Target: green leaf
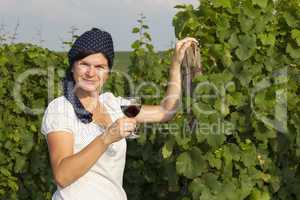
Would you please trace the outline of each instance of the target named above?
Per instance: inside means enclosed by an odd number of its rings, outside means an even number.
[[[181,9],[185,9],[186,7],[186,5],[184,4],[180,5],[173,6],[175,7],[173,8]]]
[[[227,67],[231,65],[233,63],[232,60],[232,56],[230,51],[228,50],[230,49],[224,49],[224,55],[222,59],[222,61],[223,65]]]
[[[290,27],[296,28],[300,22],[293,14],[287,11],[288,12],[284,12],[283,15],[284,18],[287,23]]]
[[[151,37],[149,33],[145,32],[143,35],[150,41],[152,40]]]
[[[136,27],[132,29],[132,33],[137,33],[141,30],[140,29]]]
[[[165,170],[167,174],[168,178],[168,180],[169,190],[173,192],[179,191],[179,189],[180,189],[178,184],[179,178],[176,172],[176,167],[173,162],[168,163],[165,167],[167,169]]]
[[[229,0],[212,0],[213,5],[216,7],[231,8],[232,6],[231,5],[231,1]]]
[[[192,173],[194,172],[192,161],[193,162],[191,157],[189,153],[188,152],[184,152],[179,155],[176,162],[176,168],[178,173],[181,174],[182,174],[188,177],[193,177],[196,175]]]
[[[293,29],[291,32],[292,39],[293,38],[296,42],[299,47],[300,45],[300,30],[297,29]]]
[[[147,25],[142,25],[142,28],[147,29],[149,29],[149,26]]]
[[[222,162],[221,159],[215,157],[213,153],[210,153],[206,155],[206,159],[207,159],[211,167],[215,168],[219,170],[221,169]]]
[[[134,42],[131,46],[131,48],[136,49],[138,49],[141,45],[140,40],[139,42],[138,40]]]
[[[29,133],[23,135],[22,147],[21,152],[25,154],[28,154],[32,149],[34,145],[34,140],[33,135],[32,135]],[[37,131],[32,131],[35,132]]]
[[[251,194],[250,196],[250,200],[270,200],[271,198],[269,194],[269,193],[263,191],[257,190],[259,189],[254,189]]]
[[[213,193],[217,193],[221,191],[222,186],[220,182],[218,180],[218,176],[212,173],[207,173],[203,175],[202,178],[204,181],[206,186],[208,186]]]
[[[7,183],[8,185],[12,191],[17,192],[19,189],[19,187],[15,180],[9,179],[8,178]]]
[[[164,145],[162,149],[162,154],[164,159],[168,158],[172,155],[174,144],[175,142],[174,137],[171,137]]]
[[[224,163],[223,170],[223,175],[227,177],[231,177],[232,176],[233,166],[232,159],[233,159],[229,148],[226,147],[228,146],[225,146],[223,152]]]
[[[215,195],[211,192],[210,191],[208,188],[205,188],[202,193],[199,199],[202,200],[218,200],[216,196],[215,198]]]
[[[203,183],[202,179],[198,178],[195,178],[189,185],[189,191],[192,193],[193,199],[199,199],[200,195],[201,195],[202,191],[206,189],[206,187]]]
[[[0,168],[0,173],[5,176],[8,177],[12,176],[11,175],[10,171],[7,169],[3,167]]]
[[[255,165],[257,163],[256,152],[253,148],[254,147],[246,147],[241,155],[241,160],[244,164],[246,167],[250,167]]]
[[[217,17],[217,20],[216,25],[217,29],[216,32],[217,36],[221,42],[225,42],[223,41],[228,38],[231,34],[230,25],[230,23],[226,15],[221,15]]]
[[[230,38],[228,42],[230,46],[231,49],[233,49],[239,46],[239,41],[236,33],[233,33]]]
[[[268,3],[268,0],[252,0],[252,3],[255,5],[257,5],[264,9],[264,7],[265,9]]]
[[[272,34],[260,34],[258,37],[261,41],[263,45],[268,46],[266,45],[274,46],[275,44],[275,36]]]
[[[254,29],[257,34],[264,33],[264,32],[266,28],[267,22],[266,18],[265,20],[262,16],[258,16],[260,17],[255,18]]]
[[[218,129],[219,124],[218,126],[217,122],[211,125],[214,126],[216,128],[216,132],[207,136],[207,142],[212,149],[214,149],[218,147],[222,144],[223,144],[226,138],[224,134],[219,132],[222,131]]]
[[[190,148],[190,145],[191,139],[190,135],[189,135],[184,132],[185,133],[176,133],[175,136],[175,140],[178,145],[179,146],[184,149],[186,150]]]
[[[24,171],[24,167],[26,163],[26,157],[25,157],[22,155],[17,154],[16,156],[16,160],[14,168],[14,172],[16,173],[20,173],[20,172]]]
[[[194,147],[189,152],[185,152],[179,155],[176,162],[176,169],[178,173],[183,175],[187,177],[188,178],[193,178],[199,176],[204,172],[207,170],[207,163],[203,160],[202,156],[203,156],[201,152],[198,148]]]
[[[238,37],[240,38],[239,39],[240,43],[238,48],[235,52],[238,58],[242,61],[244,61],[248,59],[254,54],[256,46],[256,38],[255,36],[247,35],[242,35]]]
[[[37,132],[37,127],[33,124],[30,125],[30,130],[33,132]],[[38,104],[41,105],[43,104]],[[41,100],[42,100],[42,99],[41,98]]]
[[[286,51],[291,57],[295,59],[299,59],[300,57],[300,48],[298,48],[294,49],[291,44],[288,44],[286,50]]]
[[[255,23],[256,22],[252,19],[244,15],[240,15],[242,16],[239,16],[238,20],[240,24],[241,30],[243,33],[247,34],[253,27]]]
[[[0,66],[5,66],[7,62],[8,64],[9,60],[8,58],[4,56],[0,56]]]

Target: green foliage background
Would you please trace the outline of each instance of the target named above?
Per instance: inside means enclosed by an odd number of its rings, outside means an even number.
[[[140,127],[142,137],[136,141],[128,141],[128,153],[124,181],[124,186],[130,200],[150,199],[211,200],[240,200],[244,199],[261,200],[275,199],[286,200],[300,200],[300,169],[299,165],[300,149],[300,110],[299,106],[300,64],[300,0],[202,0],[198,9],[188,5],[178,6],[179,11],[172,20],[178,40],[187,36],[197,37],[201,44],[202,61],[204,68],[204,75],[196,77],[193,81],[194,86],[210,83],[210,86],[197,88],[191,101],[186,101],[189,97],[183,97],[183,103],[175,118],[167,124],[145,124]],[[51,173],[46,142],[39,132],[42,114],[32,115],[28,109],[24,111],[15,103],[13,89],[21,74],[29,69],[40,70],[40,75],[31,75],[22,86],[21,95],[27,107],[34,108],[45,108],[49,101],[48,84],[54,84],[54,90],[49,93],[54,97],[61,94],[60,81],[67,66],[66,57],[29,44],[0,45],[0,48],[0,191],[0,199],[49,199],[55,188]],[[128,71],[136,86],[146,81],[159,85],[160,96],[143,99],[146,104],[158,104],[163,97],[167,85],[168,71],[173,49],[160,54],[154,50],[148,28],[142,18],[132,32],[141,36],[132,45],[133,50],[130,56],[131,62]],[[120,73],[114,72],[104,89],[113,91],[117,95],[129,95],[129,84]],[[206,125],[211,126],[217,123],[233,125],[234,130],[218,132],[218,129],[188,128],[187,123],[192,119],[199,123],[200,127]],[[146,95],[156,94],[155,88],[149,83],[135,93]],[[261,119],[277,120],[276,126],[270,126]],[[177,124],[180,128],[172,131],[167,127],[172,124]],[[207,94],[216,95],[216,98],[207,98]],[[215,111],[208,114],[200,110]],[[49,77],[54,77],[53,82],[48,82]],[[185,108],[192,108],[191,113]]]
[[[66,64],[66,60],[52,52],[29,44],[18,44],[16,45],[2,45],[0,48],[0,74],[1,78],[0,87],[0,117],[1,115],[0,125],[0,199],[49,199],[51,190],[55,189],[53,183],[48,157],[47,146],[45,139],[40,133],[41,115],[36,115],[30,114],[29,110],[23,111],[17,104],[14,98],[14,89],[16,84],[18,84],[17,77],[27,70],[39,70],[41,75],[33,75],[28,77],[21,86],[21,96],[26,106],[33,108],[40,108],[44,109],[48,103],[47,80],[47,73],[57,73],[54,80],[57,84],[60,78],[57,74],[59,70],[64,68]],[[54,91],[56,96],[58,91]]]
[[[170,132],[154,125],[146,130],[144,138],[131,146],[129,151],[126,176],[128,191],[132,193],[131,199],[211,199],[260,199],[299,199],[300,177],[299,157],[300,153],[299,144],[300,140],[299,119],[299,95],[300,65],[299,55],[300,1],[236,0],[203,0],[200,7],[194,8],[190,5],[177,6],[180,10],[173,19],[176,36],[181,39],[187,36],[197,37],[201,44],[202,62],[204,66],[204,75],[196,77],[193,81],[194,86],[208,84],[209,86],[196,88],[190,104],[184,96],[182,109],[171,123],[179,124],[180,130]],[[170,54],[166,53],[165,57],[159,59],[153,50],[148,36],[143,33],[142,24],[133,31],[145,36],[142,40],[138,40],[133,44],[132,65],[129,70],[137,84],[147,79],[160,84],[163,89],[166,82],[165,69],[169,66]],[[229,132],[205,128],[214,126],[219,123],[232,125],[234,129]],[[197,121],[200,127],[187,130],[187,123],[193,118]],[[156,94],[151,87],[140,93]],[[267,123],[266,117],[277,122],[272,126]],[[216,94],[217,98],[207,98],[207,96]],[[157,99],[153,99],[148,103],[158,103]],[[215,111],[211,113],[200,112],[204,110]],[[187,112],[186,108],[192,108],[192,113]]]

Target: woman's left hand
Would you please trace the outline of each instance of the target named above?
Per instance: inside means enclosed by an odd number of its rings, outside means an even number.
[[[172,60],[172,64],[179,65],[181,65],[182,62],[186,51],[188,47],[190,47],[192,43],[196,43],[198,46],[199,42],[194,38],[190,37],[187,37],[181,40],[177,41],[173,56]]]

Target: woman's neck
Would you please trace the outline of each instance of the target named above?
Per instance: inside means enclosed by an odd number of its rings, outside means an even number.
[[[91,112],[96,108],[98,101],[99,93],[97,91],[90,93],[92,92],[87,92],[79,88],[78,88],[75,94],[77,96],[84,107],[84,108],[90,112]]]

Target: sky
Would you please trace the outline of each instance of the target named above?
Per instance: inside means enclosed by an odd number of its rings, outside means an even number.
[[[93,27],[97,27],[105,30],[111,33],[116,51],[130,51],[132,42],[137,39],[137,35],[132,33],[132,28],[138,25],[137,21],[141,12],[146,18],[146,24],[150,27],[149,31],[152,37],[152,42],[156,50],[165,50],[173,47],[175,40],[174,29],[172,26],[172,18],[179,10],[174,8],[175,5],[182,4],[191,4],[198,8],[200,0],[106,0],[0,0],[0,23],[6,33],[14,33],[18,23],[16,42],[27,42],[36,43],[52,50],[61,51],[68,50],[67,46],[62,44],[62,41],[69,41],[71,37],[70,31],[72,26],[77,28],[76,34],[79,35]]]

